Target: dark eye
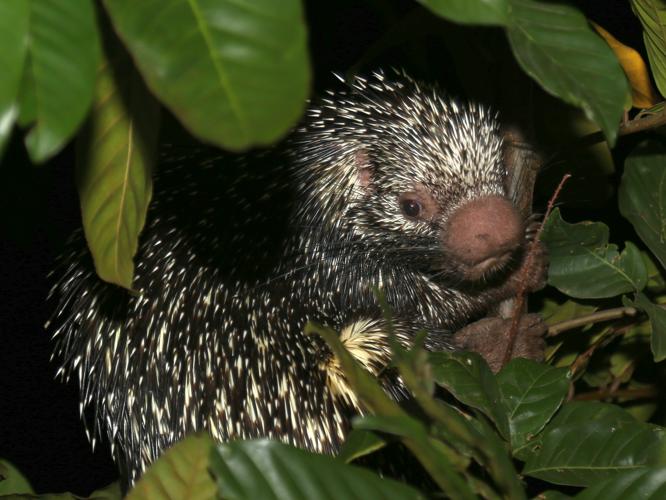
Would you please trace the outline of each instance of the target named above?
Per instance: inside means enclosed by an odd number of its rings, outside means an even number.
[[[404,199],[400,201],[401,205],[401,209],[404,214],[405,215],[412,218],[416,218],[421,214],[422,208],[421,204],[417,200],[413,199]]]

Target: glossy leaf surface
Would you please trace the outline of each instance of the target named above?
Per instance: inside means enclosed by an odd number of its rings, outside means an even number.
[[[302,7],[300,0],[171,0],[167,2],[160,0],[105,0],[105,5],[116,30],[128,48],[150,89],[180,120],[198,138],[232,150],[242,150],[254,145],[267,145],[281,137],[300,117],[309,91],[310,75]]]

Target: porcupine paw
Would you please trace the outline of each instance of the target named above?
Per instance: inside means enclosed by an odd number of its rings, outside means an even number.
[[[479,353],[486,361],[495,374],[501,369],[508,343],[512,320],[498,317],[488,317],[475,322],[468,325],[454,334],[453,340],[454,344],[461,349]],[[514,342],[511,359],[520,357],[542,362],[544,356],[545,345],[544,336],[547,330],[546,325],[538,314],[525,314],[520,319],[516,336]]]

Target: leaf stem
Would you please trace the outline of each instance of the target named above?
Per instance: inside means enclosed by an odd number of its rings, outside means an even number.
[[[634,317],[639,311],[633,307],[618,307],[615,308],[599,311],[556,323],[549,327],[547,335],[549,337],[555,336],[563,332],[590,324],[595,323],[628,317]]]

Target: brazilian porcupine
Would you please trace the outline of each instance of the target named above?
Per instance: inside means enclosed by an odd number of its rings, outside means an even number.
[[[460,104],[404,76],[391,81],[379,72],[367,80],[361,78],[310,107],[302,124],[275,149],[234,158],[205,151],[181,155],[172,148],[160,164],[155,181],[155,194],[136,259],[135,295],[98,280],[81,236],[62,257],[53,296],[58,302],[51,324],[65,375],[78,374],[83,408],[93,403],[96,411],[94,435],[103,427],[132,481],[164,449],[190,431],[207,430],[217,439],[270,437],[320,452],[335,452],[346,434],[350,416],[362,410],[323,340],[302,333],[309,319],[336,328],[350,352],[381,380],[388,393],[399,400],[404,396],[399,377],[387,366],[391,354],[374,288],[383,288],[401,341],[407,344],[418,331],[427,330],[427,349],[455,349],[478,334],[468,326],[458,343],[453,333],[515,291],[515,275],[520,267],[526,232],[524,222],[505,195],[502,144],[496,118],[481,106]]]

